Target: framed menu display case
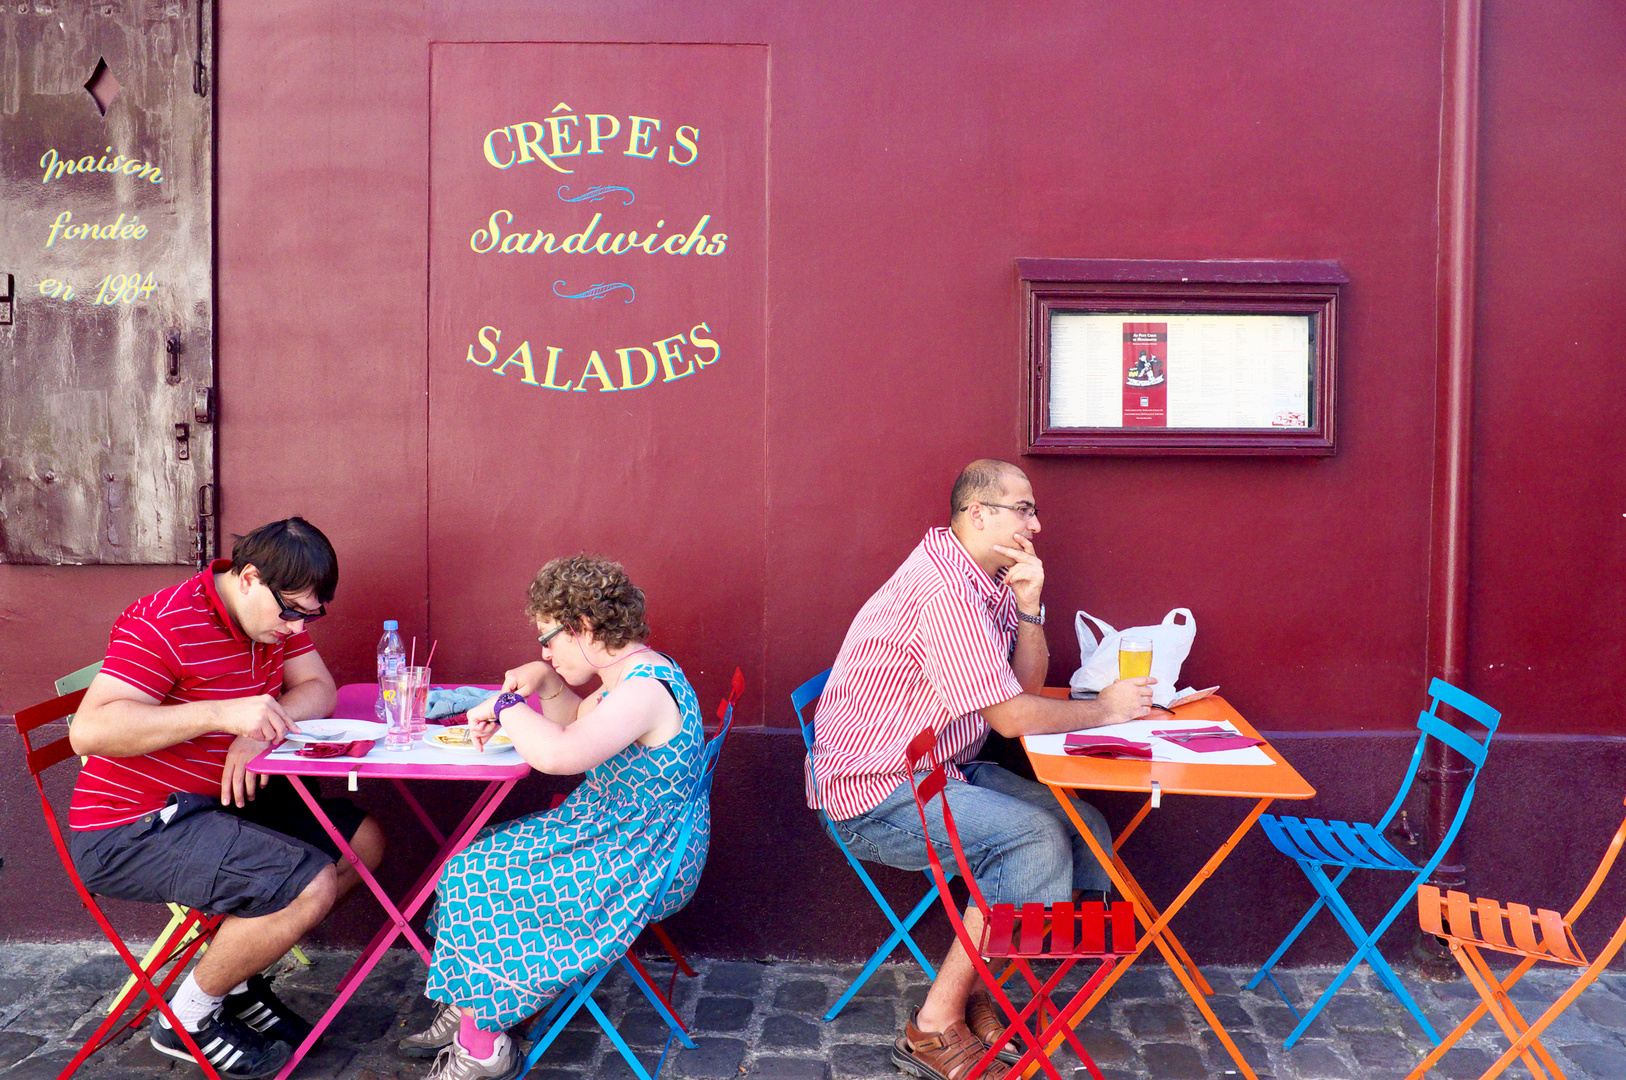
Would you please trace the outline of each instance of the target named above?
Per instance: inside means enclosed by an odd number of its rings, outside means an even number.
[[[1336,262],[1018,259],[1026,319],[1024,380],[1027,415],[1027,454],[1329,455],[1335,452],[1335,384],[1339,298],[1348,276]]]

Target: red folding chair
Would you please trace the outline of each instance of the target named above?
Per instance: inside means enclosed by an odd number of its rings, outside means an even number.
[[[78,707],[86,691],[80,690],[19,711],[14,718],[23,741],[27,767],[39,790],[44,820],[62,863],[81,900],[132,973],[136,985],[120,995],[113,1008],[59,1075],[59,1080],[69,1078],[84,1061],[130,1029],[142,1024],[156,1006],[179,1034],[186,1047],[209,1080],[221,1080],[218,1074],[172,1011],[163,995],[210,937],[222,918],[188,910],[179,922],[172,922],[146,963],[136,959],[97,904],[75,868],[54,809],[46,793],[42,775],[48,768],[76,757],[65,734],[35,749],[31,735],[46,724],[69,717]],[[117,1021],[139,998],[133,1017],[121,1025]],[[152,981],[167,965],[170,969],[158,983]]]
[[[1027,1048],[1010,1071],[1013,1076],[1028,1073],[1037,1064],[1050,1080],[1062,1080],[1047,1055],[1060,1038],[1065,1038],[1095,1080],[1104,1078],[1068,1023],[1119,961],[1135,952],[1137,934],[1133,905],[1119,900],[1108,909],[1101,902],[1040,904],[987,904],[972,875],[944,791],[946,776],[942,763],[931,764],[937,735],[927,727],[907,747],[910,781],[923,826],[929,831],[927,806],[938,797],[945,827],[958,869],[983,920],[981,939],[973,942],[949,888],[949,881],[933,844],[926,845],[932,875],[944,908],[981,981],[1011,1022],[970,1071],[965,1080],[977,1080],[1007,1042],[1019,1036]],[[1003,960],[1026,980],[1033,994],[1026,1006],[1018,1010],[1003,989],[1004,976],[996,977],[983,958]],[[1069,971],[1081,960],[1099,960],[1100,966],[1066,1004],[1058,1008],[1052,996]],[[1042,984],[1030,967],[1033,960],[1059,960],[1057,970]],[[1029,1022],[1034,1016],[1045,1026],[1036,1035]],[[918,775],[929,767],[930,773],[922,780]]]

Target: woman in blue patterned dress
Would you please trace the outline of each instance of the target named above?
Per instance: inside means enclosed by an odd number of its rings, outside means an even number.
[[[709,845],[710,819],[705,799],[691,810],[688,797],[702,770],[704,735],[695,693],[673,661],[647,647],[644,596],[616,562],[586,555],[551,560],[531,583],[526,614],[540,631],[541,659],[506,672],[502,692],[468,712],[471,734],[483,741],[501,728],[532,768],[554,774],[587,774],[563,805],[488,829],[445,866],[437,886],[436,943],[425,994],[440,1005],[428,1030],[401,1040],[400,1051],[413,1057],[439,1053],[429,1080],[509,1080],[524,1060],[503,1030],[531,1016],[579,976],[592,973],[624,952],[648,922],[667,917],[687,903],[698,883]],[[669,889],[657,896],[689,813],[694,815],[687,851]],[[584,698],[574,691],[597,678],[601,688]],[[541,713],[522,700],[533,693],[541,700]]]

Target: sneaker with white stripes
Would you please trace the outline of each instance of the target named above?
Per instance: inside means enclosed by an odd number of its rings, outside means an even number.
[[[275,1075],[291,1057],[293,1049],[283,1042],[269,1039],[245,1027],[236,1019],[217,1012],[190,1034],[204,1056],[225,1080],[254,1080]],[[170,1057],[185,1061],[195,1061],[178,1032],[161,1022],[161,1017],[154,1016],[149,1040],[154,1049]]]
[[[398,1042],[398,1052],[404,1056],[414,1058],[433,1058],[445,1047],[451,1044],[459,1028],[461,1020],[461,1010],[457,1006],[445,1003],[436,1003],[435,1013],[430,1024],[424,1031],[403,1037]]]
[[[253,975],[247,981],[247,988],[244,992],[231,994],[225,998],[222,1009],[225,1015],[233,1017],[253,1031],[270,1039],[282,1041],[295,1048],[301,1045],[312,1031],[312,1025],[296,1013],[272,992],[269,978],[263,975]]]

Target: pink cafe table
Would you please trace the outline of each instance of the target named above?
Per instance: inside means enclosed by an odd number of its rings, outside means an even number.
[[[387,751],[381,738],[365,758],[305,758],[292,753],[267,751],[248,764],[250,771],[263,775],[349,777],[353,791],[357,779],[388,779],[440,847],[427,867],[406,893],[406,901],[399,908],[359,859],[302,782],[292,785],[383,907],[388,919],[337,985],[335,999],[275,1079],[286,1080],[398,936],[404,937],[428,964],[432,953],[409,922],[426,902],[446,861],[464,848],[489,819],[514,785],[531,771],[517,752],[508,751],[490,756],[463,754],[416,742],[409,751]],[[483,780],[487,786],[454,830],[444,834],[405,785],[406,780]],[[332,719],[373,720],[378,684],[349,684],[339,689]]]

